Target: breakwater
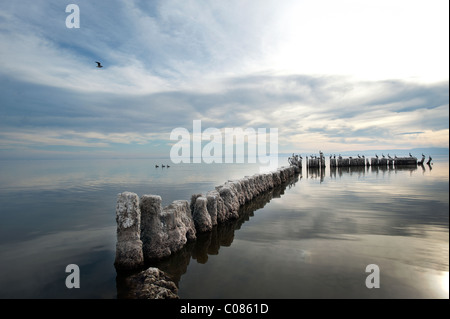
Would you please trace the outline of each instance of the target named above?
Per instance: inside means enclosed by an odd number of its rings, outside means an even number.
[[[218,255],[222,247],[230,247],[234,240],[236,232],[240,230],[243,224],[250,220],[254,216],[256,211],[265,207],[274,198],[281,198],[287,189],[293,187],[299,179],[299,175],[298,174],[289,178],[287,182],[273,188],[253,198],[252,200],[241,206],[238,213],[240,217],[228,221],[224,223],[220,223],[209,232],[197,233],[196,239],[186,243],[181,250],[177,251],[168,258],[152,260],[146,264],[142,272],[140,269],[129,272],[125,271],[119,271],[116,278],[117,296],[120,299],[131,299],[148,298],[152,299],[161,298],[171,298],[172,293],[178,294],[178,288],[181,278],[188,270],[189,264],[194,260],[198,263],[204,264],[208,262],[209,256],[214,255]],[[158,280],[164,274],[170,279]],[[153,269],[149,275],[148,267]],[[157,270],[156,276],[152,274]]]
[[[300,171],[299,166],[293,165],[289,167],[283,167],[273,172],[247,176],[241,179],[228,181],[205,194],[193,194],[189,202],[185,200],[176,200],[166,207],[161,206],[162,198],[157,195],[144,195],[140,197],[136,194],[131,192],[118,193],[116,209],[117,235],[115,266],[117,270],[129,270],[138,269],[144,266],[145,261],[161,259],[181,250],[190,241],[195,240],[198,234],[209,232],[217,225],[227,221],[239,218],[240,209],[258,196],[270,190],[287,182]]]

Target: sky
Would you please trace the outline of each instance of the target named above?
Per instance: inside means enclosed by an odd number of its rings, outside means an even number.
[[[408,1],[394,0],[358,1],[334,0],[208,0],[119,1],[115,0],[17,0],[0,2],[0,159],[31,158],[130,157],[167,156],[176,141],[170,139],[171,132],[178,127],[193,131],[193,120],[201,120],[202,129],[217,128],[222,131],[226,128],[278,128],[278,152],[339,152],[363,150],[405,149],[449,146],[449,4],[447,0]],[[66,28],[66,7],[69,3],[79,5],[80,28]],[[101,61],[103,68],[96,68],[95,61]]]

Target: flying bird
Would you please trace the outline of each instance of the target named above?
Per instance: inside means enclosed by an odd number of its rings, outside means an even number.
[[[102,68],[103,67],[100,62],[96,61],[95,63],[97,63],[97,68]]]

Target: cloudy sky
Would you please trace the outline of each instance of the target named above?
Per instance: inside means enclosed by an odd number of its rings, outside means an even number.
[[[167,156],[174,142],[169,139],[172,130],[180,126],[192,131],[193,120],[202,120],[202,128],[279,128],[279,152],[316,152],[320,149],[332,152],[358,150],[407,149],[419,147],[449,147],[449,4],[447,0],[408,1],[386,0],[367,1],[236,0],[163,0],[159,1],[73,0],[15,0],[0,2],[0,158]],[[66,5],[76,3],[80,9],[80,28],[66,28]],[[104,67],[98,70],[94,61],[101,61]]]

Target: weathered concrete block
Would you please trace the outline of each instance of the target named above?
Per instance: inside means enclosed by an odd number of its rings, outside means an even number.
[[[250,200],[252,200],[256,195],[257,197],[257,190],[255,184],[255,180],[254,176],[249,176],[248,178],[247,176],[248,184],[248,195]]]
[[[272,178],[274,187],[276,187],[280,185],[281,185],[280,171],[279,173],[279,171],[276,171],[272,172]]]
[[[281,183],[285,183],[287,181],[287,177],[285,171],[282,169],[277,170],[279,171],[280,175]]]
[[[228,184],[224,184],[218,188],[218,193],[219,191],[220,196],[223,200],[226,213],[225,220],[236,218],[240,215],[238,215],[239,207],[239,202],[234,193],[232,189]]]
[[[197,232],[202,232],[211,231],[212,229],[212,224],[211,217],[207,209],[207,198],[202,196],[197,198],[194,207],[193,218],[194,222]]]
[[[221,196],[219,195],[216,196],[215,194],[207,193],[206,197],[207,199],[207,210],[210,216],[211,220],[212,226],[216,226],[218,224],[218,220],[217,215],[218,215],[217,208],[217,196]]]
[[[176,200],[162,210],[161,216],[161,220],[164,230],[167,235],[166,244],[172,254],[173,253],[180,250],[188,241],[196,238],[196,230],[194,222],[191,216],[190,208],[188,202],[184,200]]]
[[[142,215],[141,228],[141,237],[143,244],[143,252],[145,259],[158,259],[166,257],[179,250],[186,244],[188,240],[192,240],[196,238],[196,231],[188,202],[184,200],[175,201],[163,209],[161,207],[161,197],[154,195],[145,195],[141,197],[141,211]]]
[[[243,191],[242,186],[239,180],[233,180],[235,181],[230,181],[229,184],[231,187],[239,203],[239,206],[245,204],[245,195]]]
[[[252,196],[250,194],[249,189],[250,191],[249,181],[247,177],[245,177],[240,180],[239,181],[241,185],[243,196],[244,194],[245,203],[251,200]]]
[[[191,195],[190,206],[191,213],[195,212],[194,211],[194,208],[196,200],[199,197],[203,195],[200,193],[197,194],[195,194]]]
[[[142,217],[141,224],[141,236],[143,243],[143,254],[146,259],[156,259],[165,257],[170,255],[171,251],[167,243],[168,237],[165,225],[161,222],[162,209],[161,205],[162,201],[161,197],[156,195],[143,195],[141,198],[140,205]]]
[[[227,219],[227,209],[224,204],[224,201],[217,190],[212,190],[214,191],[209,191],[207,194],[207,199],[209,195],[210,196],[214,196],[216,200],[217,214],[217,221],[218,223],[222,223],[226,221]]]
[[[144,265],[144,260],[142,250],[142,242],[140,238],[140,225],[141,213],[139,205],[139,198],[137,194],[129,192],[125,192],[117,195],[116,215],[117,231],[117,241],[116,248],[115,267],[122,270],[139,268]]]

